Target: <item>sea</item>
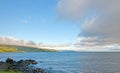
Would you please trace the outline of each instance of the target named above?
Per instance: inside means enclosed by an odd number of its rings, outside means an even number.
[[[50,71],[52,73],[120,73],[120,53],[118,52],[82,52],[66,51],[63,51],[59,52],[28,52],[24,53],[26,52],[16,53],[0,53],[0,61],[5,61],[7,57],[12,58],[17,61],[23,59],[23,60],[30,59],[36,60],[38,63],[38,64],[33,66],[33,67],[44,68],[46,70]]]

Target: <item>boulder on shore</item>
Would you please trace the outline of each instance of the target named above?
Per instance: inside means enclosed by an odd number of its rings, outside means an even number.
[[[23,73],[45,73],[44,70],[45,69],[39,68],[33,68],[29,65],[34,65],[38,63],[34,60],[28,59],[30,60],[22,60],[16,61],[11,58],[7,58],[5,62],[0,61],[0,71],[10,71],[8,70],[17,71],[21,71]]]

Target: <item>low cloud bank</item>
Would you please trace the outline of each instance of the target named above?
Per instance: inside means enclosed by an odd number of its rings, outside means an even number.
[[[8,36],[10,37],[2,36],[0,38],[0,44],[7,45],[11,45],[24,46],[32,47],[43,48],[51,49],[60,50],[74,50],[78,51],[78,49],[74,49],[74,46],[73,48],[72,43],[56,44],[52,44],[40,43],[36,43],[33,41],[29,41],[18,39],[14,37]]]

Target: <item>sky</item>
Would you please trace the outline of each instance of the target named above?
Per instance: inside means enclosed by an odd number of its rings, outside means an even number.
[[[64,44],[71,43],[71,44],[68,48],[72,47],[73,50],[98,51],[120,51],[120,24],[120,0],[0,0],[0,35],[3,36],[10,36],[25,40],[31,40],[38,43],[57,44]]]
[[[63,20],[58,17],[57,8],[57,4],[58,0],[0,0],[0,35],[3,36],[11,36],[22,39],[26,40],[30,40],[34,41],[38,43],[47,43],[54,44],[63,43],[74,42],[77,36],[77,33],[79,33],[79,25],[77,25],[71,21],[65,20]]]

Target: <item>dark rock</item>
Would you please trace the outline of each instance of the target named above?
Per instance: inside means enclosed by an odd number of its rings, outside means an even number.
[[[10,64],[16,61],[12,60],[14,59],[8,58],[6,59],[6,63],[10,63]]]
[[[0,62],[0,70],[7,70],[8,68],[8,64],[4,62]]]
[[[38,63],[34,60],[28,59],[30,60],[24,60],[16,61],[12,60],[14,59],[8,58],[7,57],[6,62],[0,62],[0,70],[7,70],[20,71],[24,73],[45,73],[44,69],[40,68],[34,68],[30,67],[30,65],[34,65]]]
[[[35,73],[45,73],[44,69],[40,68],[36,68],[35,70],[34,68],[32,72]]]

